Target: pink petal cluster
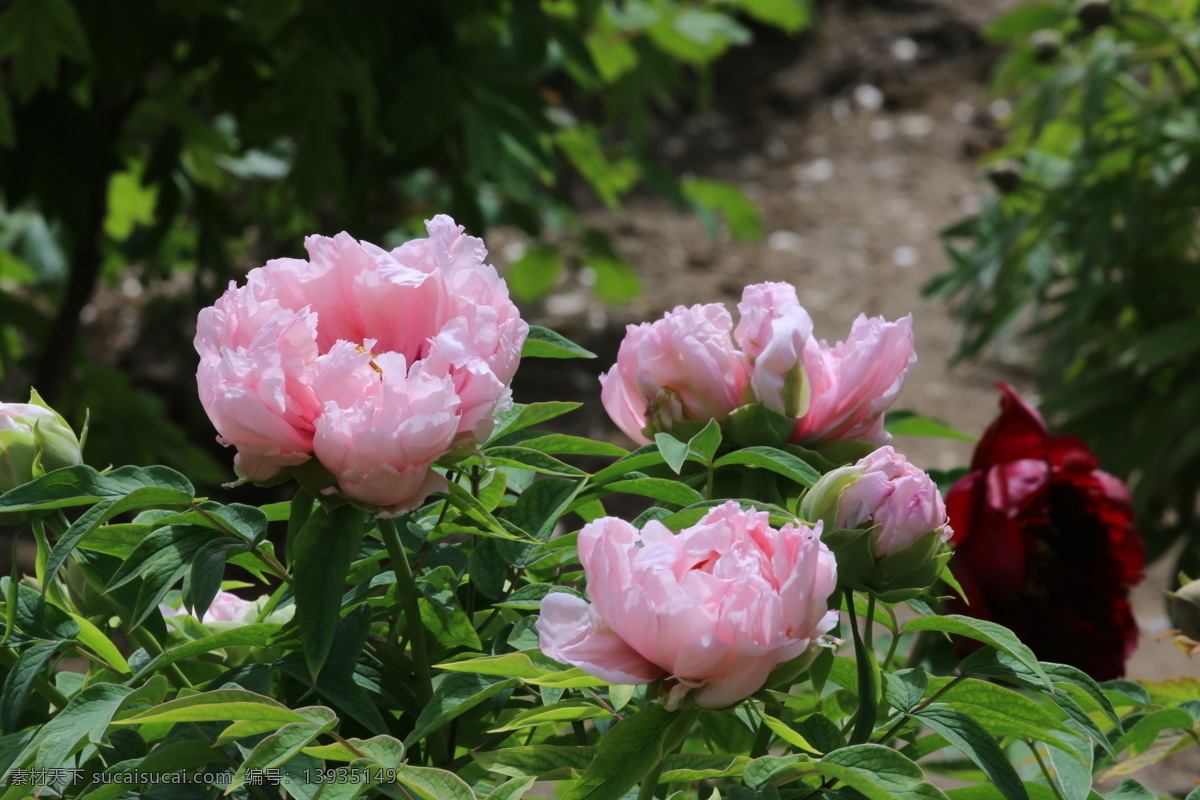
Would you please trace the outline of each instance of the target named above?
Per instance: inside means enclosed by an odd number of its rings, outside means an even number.
[[[616,367],[600,377],[602,402],[615,423],[634,440],[645,445],[656,432],[671,430],[676,420],[724,420],[728,414],[746,402],[747,368],[745,357],[736,351],[730,339],[733,323],[729,312],[719,303],[676,308],[659,321],[628,326],[625,337],[620,346]]]
[[[848,340],[831,345],[813,337],[813,322],[799,301],[794,287],[783,282],[747,286],[738,307],[741,317],[735,330],[727,310],[719,304],[677,308],[657,322],[628,327],[613,369],[601,376],[603,404],[614,422],[635,441],[646,445],[657,431],[671,431],[677,421],[725,420],[738,407],[757,402],[796,420],[791,442],[798,444],[849,438],[882,445],[890,438],[883,428],[883,413],[894,402],[916,357],[910,315],[895,322],[860,315],[854,322]]]
[[[819,539],[819,531],[797,524],[773,529],[765,512],[744,511],[732,500],[712,510],[695,525],[676,534],[652,520],[641,531],[621,519],[606,517],[584,526],[577,541],[591,603],[567,593],[552,593],[543,598],[538,626],[541,650],[556,660],[575,665],[607,681],[637,685],[668,676],[673,684],[669,703],[692,691],[698,705],[715,708],[731,706],[761,688],[773,668],[802,655],[836,624],[837,612],[829,610],[828,598],[836,586],[837,572],[833,554]]]
[[[225,622],[244,622],[247,614],[255,604],[251,601],[245,600],[227,591],[220,590],[214,598],[207,611],[202,614],[200,621],[204,623]],[[184,609],[175,609],[161,604],[159,608],[164,617],[180,616],[189,613]]]
[[[817,499],[828,486],[837,496],[827,499],[836,511],[836,528],[843,529],[878,526],[873,538],[875,555],[882,557],[906,547],[932,531],[945,543],[952,534],[944,503],[936,485],[927,473],[912,464],[889,446],[884,446],[867,455],[856,463],[827,473],[810,491],[802,506],[802,512],[812,504],[808,497]]]
[[[215,305],[200,312],[195,345],[201,359],[197,376],[202,404],[225,444],[237,447],[236,466],[248,479],[269,480],[283,469],[316,458],[334,476],[343,495],[393,514],[409,509],[442,484],[429,465],[454,448],[487,438],[497,412],[511,406],[510,385],[528,329],[495,269],[483,263],[486,251],[481,240],[469,236],[447,216],[438,216],[427,222],[428,238],[412,240],[389,252],[343,233],[333,237],[311,236],[306,239],[309,260],[281,258],[249,272],[244,287],[233,283]]]

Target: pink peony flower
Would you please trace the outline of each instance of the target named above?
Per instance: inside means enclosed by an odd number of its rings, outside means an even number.
[[[894,322],[860,316],[854,323],[849,338],[832,346],[813,338],[813,321],[799,302],[794,287],[785,283],[764,283],[746,287],[738,307],[741,317],[735,330],[726,308],[716,304],[676,309],[655,323],[628,327],[614,368],[601,377],[603,403],[613,421],[634,440],[645,445],[657,431],[670,431],[685,439],[711,418],[723,424],[733,411],[758,402],[779,416],[782,438],[792,418],[796,422],[789,441],[802,445],[850,438],[880,445],[890,438],[883,428],[883,416],[897,396],[915,359],[910,316]]]
[[[337,481],[336,492],[391,514],[413,508],[442,483],[428,467],[451,450],[485,439],[493,428],[495,414],[511,406],[510,384],[528,329],[494,268],[484,264],[485,246],[444,215],[427,221],[428,238],[411,241],[389,252],[341,233],[333,238],[312,235],[305,240],[310,260],[279,258],[249,272],[245,286],[232,285],[213,307],[201,311],[195,343],[200,359],[197,378],[202,402],[223,443],[237,448],[236,466],[248,479],[266,480],[315,456]]]
[[[207,610],[201,617],[200,622],[204,623],[225,622],[244,622],[247,614],[255,604],[251,601],[245,600],[227,591],[219,590]],[[184,608],[176,609],[161,604],[159,608],[164,617],[182,616],[188,613]]]
[[[811,401],[806,414],[797,420],[792,443],[803,444],[836,439],[855,439],[874,444],[885,444],[891,437],[883,429],[884,414],[899,394],[909,370],[916,361],[910,315],[895,322],[887,322],[881,317],[869,318],[861,315],[854,321],[849,338],[831,347],[824,341],[809,340],[805,345],[803,363],[811,393]]]
[[[883,446],[853,464],[836,469],[824,475],[806,495],[801,505],[802,513],[809,519],[824,519],[827,525],[837,529],[850,529],[875,526],[873,549],[876,556],[882,557],[907,547],[932,531],[944,544],[952,534],[941,495],[929,475],[912,464],[889,446]]]
[[[552,593],[543,598],[538,626],[541,650],[554,659],[578,666],[602,679],[616,683],[643,684],[665,676],[673,686],[667,702],[674,704],[691,690],[698,705],[714,708],[728,707],[760,689],[774,668],[802,655],[836,624],[837,614],[826,603],[838,580],[832,552],[819,540],[819,529],[789,524],[780,529],[770,528],[766,512],[744,511],[732,500],[712,510],[695,525],[676,534],[652,520],[640,531],[621,519],[606,517],[585,525],[577,541],[591,603],[566,593]]]
[[[620,346],[616,365],[600,377],[603,403],[611,418],[627,435],[640,444],[648,444],[656,432],[671,431],[678,421],[715,419],[722,421],[744,402],[747,379],[745,357],[733,347],[730,335],[733,325],[728,311],[718,303],[676,308],[656,322],[627,327],[626,336]]]

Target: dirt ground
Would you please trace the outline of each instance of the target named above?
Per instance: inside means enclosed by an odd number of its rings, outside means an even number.
[[[1034,357],[1013,341],[983,361],[950,367],[959,331],[948,310],[921,297],[920,286],[947,267],[938,231],[976,209],[986,186],[978,177],[977,158],[1001,140],[995,121],[1005,113],[1005,101],[988,95],[986,79],[997,52],[978,37],[980,26],[1017,3],[1012,0],[910,0],[906,2],[826,3],[817,33],[800,42],[765,44],[760,58],[742,56],[742,72],[719,87],[716,108],[661,136],[662,157],[679,171],[734,182],[759,206],[764,226],[764,239],[754,242],[713,241],[696,220],[653,198],[636,198],[619,213],[597,210],[585,215],[588,223],[607,230],[645,281],[645,294],[629,307],[615,310],[593,301],[586,287],[570,280],[540,306],[535,319],[587,344],[601,354],[591,372],[564,370],[561,361],[540,376],[551,393],[561,394],[566,382],[594,398],[594,373],[611,366],[625,324],[654,319],[675,305],[723,301],[733,308],[744,285],[769,280],[792,282],[815,321],[816,335],[831,341],[843,338],[860,312],[893,319],[912,312],[919,359],[896,406],[945,420],[955,428],[978,435],[997,412],[996,380],[1007,380],[1034,400],[1026,366]],[[1165,565],[1153,569],[1134,595],[1142,641],[1129,666],[1129,678],[1157,680],[1200,675],[1200,660],[1190,661],[1162,635],[1168,626],[1161,599],[1169,578]],[[1135,777],[1162,794],[1183,797],[1200,777],[1200,754],[1195,749]],[[957,441],[896,440],[913,461],[931,469],[949,469],[967,463],[972,446]],[[583,411],[587,435],[620,439],[595,399]],[[488,240],[498,267],[522,251],[520,239],[502,235]],[[523,365],[525,387],[543,383]]]

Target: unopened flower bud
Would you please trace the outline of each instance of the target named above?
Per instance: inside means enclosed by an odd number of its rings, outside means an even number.
[[[865,456],[856,463],[825,474],[802,498],[800,515],[810,522],[824,521],[826,533],[821,537],[837,555],[840,575],[846,586],[871,590],[903,600],[901,595],[914,596],[933,583],[947,557],[943,545],[951,534],[944,505],[933,479],[886,445]]]
[[[65,419],[46,404],[34,390],[28,404],[12,403],[0,403],[0,494],[55,470],[82,463],[80,441]]]

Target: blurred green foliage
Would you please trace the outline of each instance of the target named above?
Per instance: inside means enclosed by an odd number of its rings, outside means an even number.
[[[1197,222],[1200,211],[1200,4],[1194,0],[1090,0],[1086,2],[1038,2],[1019,7],[990,25],[989,37],[1012,47],[995,72],[995,90],[1016,98],[1007,125],[1010,143],[990,157],[989,176],[1000,193],[984,203],[981,213],[943,232],[953,268],[926,287],[935,296],[958,298],[966,331],[960,356],[971,357],[1016,325],[1034,345],[1043,408],[1058,415],[1064,430],[1083,436],[1099,457],[1102,468],[1131,479],[1141,527],[1154,558],[1183,536],[1189,541],[1181,563],[1193,573],[1200,562],[1200,536],[1195,536],[1200,495],[1200,253]]]
[[[555,242],[534,245],[508,276],[515,296],[528,303],[550,291],[565,269],[590,268],[599,298],[623,303],[641,290],[636,273],[601,232],[584,227],[570,202],[581,185],[610,208],[641,184],[738,236],[757,236],[759,219],[752,205],[730,185],[699,179],[680,181],[656,164],[647,141],[656,114],[685,112],[705,96],[704,69],[731,47],[750,43],[752,23],[796,33],[811,24],[808,0],[227,0],[121,0],[0,0],[0,345],[0,386],[5,397],[21,395],[31,382],[74,419],[89,405],[121,410],[144,423],[104,437],[102,414],[94,414],[96,463],[162,463],[211,476],[222,467],[183,439],[165,416],[206,427],[188,387],[171,397],[146,398],[143,386],[83,363],[79,315],[102,280],[153,285],[149,349],[168,362],[162,383],[177,386],[191,370],[190,319],[246,268],[274,256],[297,255],[303,235],[350,230],[356,237],[388,245],[411,237],[423,218],[446,211],[477,236],[503,223]]]

